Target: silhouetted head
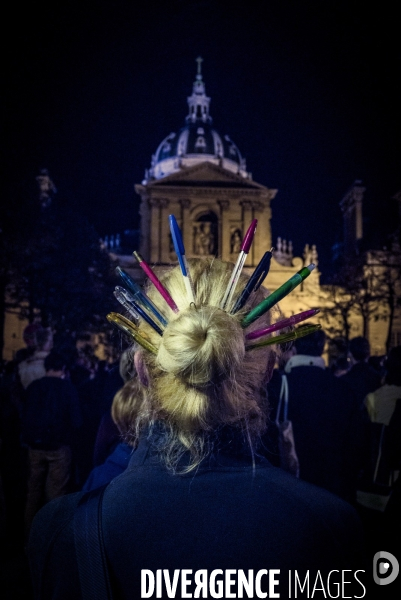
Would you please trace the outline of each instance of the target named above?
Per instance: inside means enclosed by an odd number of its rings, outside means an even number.
[[[366,337],[361,336],[357,336],[359,337],[352,338],[349,343],[349,350],[354,360],[358,362],[365,361],[369,358],[370,354],[370,346],[369,342]]]
[[[321,356],[324,350],[326,338],[326,336],[323,330],[318,330],[313,333],[295,340],[294,344],[297,354],[312,356]]]
[[[65,369],[66,365],[66,360],[64,356],[58,352],[53,349],[46,357],[44,361],[44,367],[46,372],[53,371],[61,371]]]

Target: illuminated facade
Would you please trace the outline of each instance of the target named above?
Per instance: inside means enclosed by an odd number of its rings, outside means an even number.
[[[158,146],[143,181],[134,188],[141,198],[140,214],[141,218],[140,252],[147,261],[160,271],[177,261],[170,236],[168,214],[174,214],[182,231],[187,257],[218,256],[227,261],[236,261],[243,236],[253,218],[258,219],[257,232],[243,271],[251,274],[265,252],[274,246],[275,250],[265,285],[272,292],[304,266],[314,263],[316,268],[307,279],[280,303],[281,310],[286,317],[311,308],[321,307],[322,311],[313,321],[320,322],[325,330],[332,334],[339,325],[335,316],[330,316],[330,309],[347,294],[342,290],[321,286],[316,246],[306,244],[302,257],[293,256],[292,242],[279,238],[273,242],[271,232],[271,202],[276,196],[278,189],[269,188],[254,181],[238,148],[228,135],[223,136],[215,129],[209,112],[210,102],[201,73],[201,59],[197,59],[198,69],[191,96],[188,97],[188,113],[183,128],[177,133],[170,133]],[[364,188],[356,181],[340,203],[344,218],[344,244],[346,252],[353,253],[362,238],[362,205]],[[388,327],[386,307],[381,304],[371,319],[366,330],[371,343],[372,354],[384,354]],[[25,323],[17,319],[17,315],[8,315],[6,321],[5,358],[11,358],[17,349],[23,346],[22,333]],[[143,279],[143,273],[131,255],[124,256],[109,246],[110,255],[139,282]],[[363,320],[356,310],[350,310],[350,338],[363,333]],[[394,317],[395,340],[401,339],[401,321],[398,309]]]

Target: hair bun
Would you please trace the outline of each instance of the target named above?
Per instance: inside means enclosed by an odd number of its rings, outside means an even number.
[[[158,361],[162,369],[179,377],[188,384],[196,386],[206,385],[210,383],[218,383],[232,376],[243,360],[245,355],[244,335],[241,327],[236,319],[217,307],[206,306],[198,309],[191,308],[181,312],[177,318],[169,323],[161,340],[158,352]]]

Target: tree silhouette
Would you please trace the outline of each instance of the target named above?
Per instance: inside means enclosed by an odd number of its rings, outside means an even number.
[[[44,326],[51,326],[54,330],[75,333],[82,331],[109,329],[105,316],[113,305],[112,289],[113,285],[112,265],[107,251],[101,248],[98,236],[87,220],[75,212],[53,205],[35,211],[30,211],[18,220],[18,228],[15,227],[16,213],[11,221],[13,226],[3,228],[0,276],[2,299],[1,314],[8,310],[18,311],[22,318],[27,318],[31,323],[37,315]]]

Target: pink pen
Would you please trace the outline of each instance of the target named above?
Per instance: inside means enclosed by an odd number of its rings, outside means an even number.
[[[231,276],[226,290],[223,299],[220,304],[220,308],[224,310],[230,304],[244,264],[250,249],[255,233],[257,225],[257,219],[253,219],[246,233],[240,249],[240,252]]]
[[[272,333],[283,328],[291,326],[310,318],[320,312],[320,309],[311,309],[297,314],[285,319],[279,321],[263,329],[250,332],[245,336],[247,340],[257,339],[258,338]]]
[[[134,251],[133,254],[137,260],[140,266],[149,278],[153,284],[170,307],[175,313],[180,312],[176,304],[166,289],[157,277],[151,268],[144,260],[138,252]]]

